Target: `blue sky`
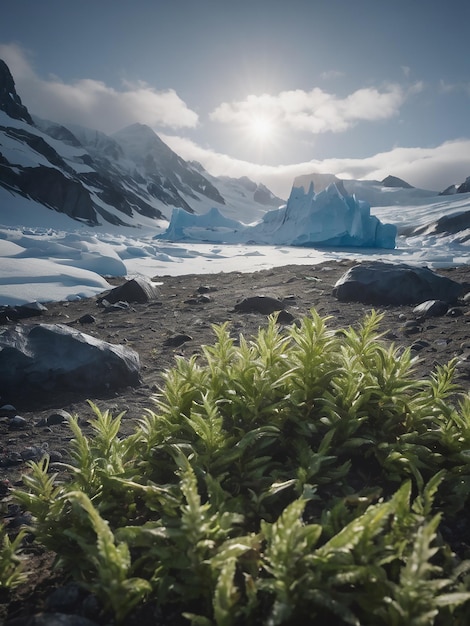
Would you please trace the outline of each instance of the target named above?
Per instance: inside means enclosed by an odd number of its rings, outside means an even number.
[[[75,122],[110,133],[136,121],[148,124],[184,159],[198,159],[212,174],[246,175],[266,183],[276,192],[286,197],[295,175],[321,170],[347,177],[384,178],[388,173],[400,176],[417,186],[439,190],[470,175],[470,45],[468,35],[470,12],[468,0],[354,0],[237,0],[133,0],[16,0],[3,7],[0,23],[0,54],[13,72],[19,95],[32,113],[61,123]]]

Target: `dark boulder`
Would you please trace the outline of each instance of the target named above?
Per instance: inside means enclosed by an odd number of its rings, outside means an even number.
[[[125,283],[113,289],[98,301],[106,300],[109,304],[114,304],[118,302],[125,302],[146,303],[157,299],[159,295],[157,287],[150,279],[140,276],[125,282]]]
[[[47,311],[47,307],[38,302],[27,303],[27,304],[12,306],[9,305],[0,307],[0,323],[5,323],[9,321],[16,321],[23,319],[42,315],[43,313]]]
[[[284,310],[285,306],[283,302],[276,298],[268,296],[259,295],[245,298],[234,306],[235,310],[239,312],[252,312],[261,313],[267,315],[274,313],[274,312]]]
[[[0,334],[0,395],[2,400],[20,405],[33,404],[37,400],[46,398],[50,399],[59,394],[70,392],[78,392],[86,396],[128,386],[134,386],[140,383],[140,363],[138,354],[133,350],[123,346],[108,343],[61,324],[32,324],[3,329]]]
[[[449,309],[449,305],[441,300],[428,300],[416,306],[413,310],[413,313],[418,316],[423,318],[434,317],[438,317],[446,315]]]
[[[447,303],[455,302],[461,294],[463,289],[462,285],[446,277],[439,276],[427,268],[409,266],[405,264],[396,264],[380,262],[372,262],[358,265],[351,268],[338,280],[333,289],[333,295],[340,301],[349,301],[375,305],[392,305],[415,304],[421,303],[427,300],[441,300]]]

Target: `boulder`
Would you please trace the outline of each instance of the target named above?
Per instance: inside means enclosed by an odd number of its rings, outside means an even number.
[[[278,299],[270,296],[258,295],[260,296],[252,296],[244,299],[235,305],[235,310],[239,312],[250,312],[261,313],[267,315],[271,314],[277,311],[281,311],[285,309],[284,303]]]
[[[109,304],[114,304],[118,302],[126,302],[145,303],[157,299],[159,294],[157,287],[151,280],[143,276],[139,276],[126,282],[123,284],[113,289],[100,300],[101,301],[106,300]]]
[[[357,265],[349,269],[336,283],[333,290],[333,295],[341,301],[361,302],[365,304],[388,305],[418,304],[428,300],[439,300],[449,303],[455,302],[461,294],[463,289],[462,285],[446,277],[439,276],[427,268],[381,262],[371,262]]]
[[[128,386],[138,385],[140,381],[140,366],[139,355],[132,349],[119,345],[110,344],[62,324],[32,324],[20,325],[0,330],[0,395],[3,401],[21,404],[33,404],[36,398],[40,399],[46,397],[50,400],[54,395],[70,392],[79,392],[86,396]]]
[[[416,306],[413,310],[413,313],[418,316],[423,318],[434,317],[438,317],[446,315],[449,309],[449,305],[441,300],[428,300]]]

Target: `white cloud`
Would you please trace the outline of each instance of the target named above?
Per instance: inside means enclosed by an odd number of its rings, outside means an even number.
[[[0,58],[4,59],[13,74],[18,93],[32,114],[63,123],[72,122],[99,129],[105,132],[112,132],[135,122],[145,123],[154,126],[163,126],[171,128],[195,127],[198,122],[198,115],[188,107],[173,89],[159,91],[144,82],[132,83],[124,83],[120,90],[107,86],[104,82],[90,79],[83,79],[68,83],[61,81],[58,77],[41,78],[35,74],[23,49],[15,44],[0,45]]]
[[[407,89],[397,84],[390,84],[380,89],[370,87],[359,89],[343,98],[327,92],[317,87],[309,91],[299,89],[280,92],[278,95],[263,94],[259,96],[251,95],[240,101],[222,103],[212,111],[210,118],[214,121],[226,124],[248,125],[253,117],[262,115],[273,119],[280,125],[284,124],[294,130],[315,134],[327,132],[343,132],[360,121],[371,121],[384,120],[398,115],[401,107],[408,97],[423,88],[419,82]]]
[[[186,106],[174,90],[158,91],[143,82],[123,83],[121,90],[113,89],[101,81],[84,79],[67,84],[56,77],[40,78],[34,71],[30,54],[16,44],[0,45],[0,56],[9,66],[24,104],[36,115],[64,123],[71,121],[108,132],[116,130],[134,122],[146,123],[155,128],[166,126],[171,129],[196,127],[198,120],[197,114]],[[289,195],[295,176],[317,172],[332,173],[343,177],[381,179],[389,174],[398,176],[415,186],[440,191],[452,183],[461,183],[470,173],[470,138],[452,141],[433,148],[397,148],[365,158],[334,158],[271,166],[255,164],[207,149],[186,138],[157,131],[164,141],[182,157],[188,160],[198,160],[213,175],[246,176],[265,184],[276,194],[285,198]],[[378,121],[397,115],[406,99],[423,89],[422,83],[417,82],[406,88],[396,84],[390,84],[379,89],[370,87],[357,90],[342,99],[317,87],[311,91],[297,90],[284,91],[274,96],[268,94],[247,96],[246,100],[222,104],[212,112],[211,119],[223,123],[250,124],[257,116],[268,117],[293,130],[303,131],[304,135],[329,131],[338,132],[345,130],[359,121]],[[468,89],[468,82],[457,86],[441,83],[441,90]]]
[[[282,198],[288,198],[294,180],[297,176],[314,173],[331,173],[343,178],[383,180],[387,175],[395,175],[405,180],[414,186],[440,192],[451,184],[463,182],[470,173],[470,139],[463,139],[447,142],[432,148],[405,148],[397,147],[389,151],[376,154],[367,158],[332,158],[275,166],[259,165],[233,158],[199,146],[186,138],[168,135],[159,135],[171,148],[185,159],[199,161],[209,173],[216,176],[225,175],[235,177],[247,176],[257,182],[261,182]]]

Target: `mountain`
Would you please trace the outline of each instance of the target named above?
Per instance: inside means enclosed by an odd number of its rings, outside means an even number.
[[[377,207],[410,204],[425,199],[437,196],[435,191],[427,190],[413,187],[398,177],[388,176],[381,181],[371,180],[340,179],[333,174],[321,173],[312,174],[299,176],[294,181],[294,187],[303,187],[306,191],[312,182],[316,193],[321,191],[333,183],[343,195],[353,195],[366,202],[372,207]]]
[[[11,118],[24,121],[27,123],[32,124],[32,119],[27,109],[22,103],[20,98],[16,92],[15,84],[12,76],[6,63],[0,59],[0,110],[5,112]]]
[[[470,176],[466,178],[465,182],[458,186],[457,191],[457,193],[469,193],[470,191]]]
[[[32,116],[17,94],[13,78],[6,64],[0,60],[0,192],[2,196],[1,211],[7,211],[15,198],[21,197],[35,208],[38,204],[92,226],[108,223],[118,226],[158,225],[169,218],[173,208],[180,208],[189,213],[202,213],[215,207],[238,219],[256,220],[267,211],[284,203],[264,187],[246,179],[218,179],[209,175],[200,164],[187,162],[170,149],[149,127],[142,124],[134,124],[110,136],[95,130],[73,125],[66,126]]]
[[[459,184],[455,184],[451,185],[439,194],[443,196],[456,194],[459,193],[470,193],[470,175],[463,183]]]
[[[395,176],[389,175],[380,182],[385,187],[396,187],[406,189],[411,189],[413,188],[410,184],[403,180]]]

